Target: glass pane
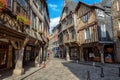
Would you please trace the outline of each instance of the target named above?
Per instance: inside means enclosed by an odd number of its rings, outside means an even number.
[[[4,65],[6,62],[6,51],[4,50],[0,50],[0,65]]]

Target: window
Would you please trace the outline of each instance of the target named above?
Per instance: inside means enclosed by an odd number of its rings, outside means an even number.
[[[12,7],[11,3],[12,5],[12,0],[8,0],[8,7],[11,8]]]
[[[65,11],[68,15],[68,7],[65,7]]]
[[[101,10],[97,10],[98,12],[98,16],[100,17],[104,17],[104,12]]]
[[[90,12],[88,13],[82,17],[82,21],[86,23],[87,22],[89,18],[91,13]]]
[[[34,28],[35,27],[36,17],[34,13],[32,15],[32,28]]]
[[[101,27],[101,37],[104,38],[106,37],[106,28],[105,24],[101,24],[100,29]]]
[[[27,2],[24,0],[17,0],[18,3],[25,7],[27,7]]]
[[[120,18],[118,21],[118,26],[120,30]]]
[[[119,6],[119,2],[117,0],[116,4],[116,8],[118,12],[120,10]]]
[[[39,19],[38,24],[39,29],[41,32],[41,25],[42,25],[40,20]]]
[[[16,9],[17,7],[16,13],[19,14],[20,12],[20,6],[18,4],[17,6]]]
[[[87,30],[86,28],[84,32],[85,34],[85,40],[88,39],[90,39],[90,31],[88,27]]]
[[[42,4],[40,0],[39,5],[39,11],[43,10],[42,9]]]
[[[75,37],[75,33],[76,32],[72,31],[72,39],[76,38]]]
[[[0,53],[0,65],[5,65],[6,63],[6,51],[5,50],[1,50]]]

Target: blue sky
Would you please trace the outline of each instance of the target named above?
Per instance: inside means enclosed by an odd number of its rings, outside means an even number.
[[[50,21],[51,19],[50,26],[50,32],[51,34],[51,30],[59,23],[59,21],[61,14],[64,2],[64,0],[47,0],[49,12],[50,14]],[[80,1],[82,1],[88,4],[92,4],[96,2],[97,3],[103,1],[101,0],[73,0],[77,2]]]

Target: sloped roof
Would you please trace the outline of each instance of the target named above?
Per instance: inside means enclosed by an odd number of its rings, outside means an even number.
[[[79,1],[79,4],[78,2],[77,6],[75,10],[77,11],[80,6],[78,5],[83,4],[89,7],[94,8],[98,8],[104,10],[104,8],[100,5],[102,4],[92,4],[94,5],[87,4],[83,2]]]
[[[102,6],[111,7],[111,0],[103,0],[101,3]]]
[[[103,8],[107,7],[110,8],[111,6],[111,0],[103,0],[103,1],[97,4],[93,4],[96,6],[102,7]]]
[[[77,3],[72,0],[65,0],[64,5],[62,10],[62,14],[63,14],[65,8],[69,9],[68,10],[68,13],[72,12],[75,12],[75,9],[77,5]],[[61,14],[61,16],[60,21],[62,17],[62,16]],[[68,14],[68,15],[69,15],[70,14]]]
[[[74,12],[77,5],[77,3],[73,1],[68,1],[67,4],[66,2],[64,7],[68,7],[68,10]]]

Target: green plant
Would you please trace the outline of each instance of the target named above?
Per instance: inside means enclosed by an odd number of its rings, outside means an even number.
[[[24,23],[24,24],[29,25],[30,25],[30,21],[25,15],[19,14],[17,16],[17,20]]]
[[[7,7],[7,0],[0,0],[0,9]]]

